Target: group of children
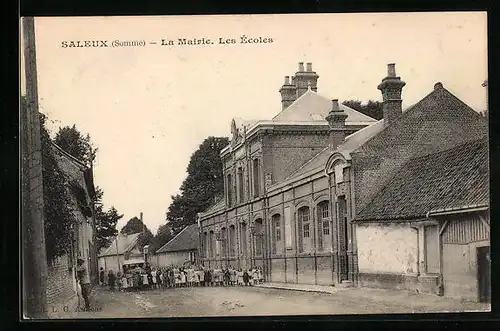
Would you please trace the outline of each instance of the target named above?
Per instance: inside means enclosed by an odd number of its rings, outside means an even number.
[[[261,268],[253,268],[250,270],[237,270],[231,267],[215,269],[192,265],[185,267],[178,267],[174,266],[166,267],[153,267],[147,265],[143,267],[128,268],[123,272],[119,272],[115,275],[111,269],[108,273],[107,284],[111,290],[117,289],[121,291],[142,290],[161,288],[192,287],[195,286],[233,286],[237,285],[252,286],[263,282],[263,274]],[[101,267],[100,281],[104,284],[104,271]]]

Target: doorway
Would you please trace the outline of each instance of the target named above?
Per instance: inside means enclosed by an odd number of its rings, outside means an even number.
[[[478,282],[479,298],[480,302],[491,302],[491,267],[490,246],[477,247]]]

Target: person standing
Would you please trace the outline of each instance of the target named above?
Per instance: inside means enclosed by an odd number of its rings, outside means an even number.
[[[100,268],[99,279],[99,285],[102,286],[104,285],[104,279],[105,275],[104,268],[102,267]]]
[[[114,291],[115,287],[115,280],[116,278],[113,271],[114,270],[110,270],[108,274],[108,284],[111,291]]]
[[[90,278],[86,267],[85,262],[83,259],[79,258],[77,261],[77,278],[81,288],[82,296],[84,300],[85,304],[85,311],[89,311],[90,310],[90,306],[89,297],[91,289],[90,284],[91,286]]]

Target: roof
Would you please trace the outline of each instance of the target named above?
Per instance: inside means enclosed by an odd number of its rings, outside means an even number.
[[[193,224],[186,227],[173,238],[162,247],[155,252],[157,253],[170,252],[183,251],[197,249],[199,240],[198,233],[198,228],[197,224]]]
[[[333,150],[329,147],[322,150],[315,156],[290,175],[284,180],[289,180],[301,176],[301,175],[312,171],[316,169],[323,170],[329,158],[333,153],[338,152],[343,154],[348,159],[350,158],[349,153],[360,146],[383,129],[384,119],[377,121],[370,125],[357,131],[346,137],[344,142]]]
[[[431,210],[459,208],[465,206],[484,206],[489,204],[489,189],[488,140],[484,138],[460,145],[451,149],[417,158],[412,159],[405,164],[388,183],[356,216],[355,221],[386,221],[404,219],[414,219],[425,217]]]
[[[219,197],[219,199],[212,205],[202,212],[202,214],[206,214],[218,211],[224,209],[226,205],[225,202],[225,198],[223,197]]]
[[[99,256],[120,255],[125,253],[133,249],[137,243],[138,238],[141,232],[137,233],[126,235],[120,233],[117,237],[114,238],[110,246],[102,252]],[[118,254],[117,251],[117,245],[118,247]]]
[[[323,122],[327,122],[325,118],[331,110],[332,104],[331,100],[318,94],[310,89],[309,89],[289,106],[283,110],[273,118],[273,122],[308,122],[312,121]],[[364,125],[375,122],[376,120],[342,104],[340,104],[340,109],[344,111],[348,116],[346,119],[346,124],[360,124]]]

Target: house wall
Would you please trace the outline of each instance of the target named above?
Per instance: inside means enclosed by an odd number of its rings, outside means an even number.
[[[76,278],[75,273],[75,267],[68,255],[64,255],[59,257],[48,263],[47,287],[46,291],[47,297],[48,311],[49,315],[52,313],[56,313],[66,311],[74,311],[76,308],[78,303]]]
[[[419,288],[418,279],[419,255],[418,232],[410,227],[409,223],[366,223],[364,224],[359,224],[355,227],[358,253],[359,279],[359,285],[369,287],[413,290]]]
[[[452,217],[448,217],[444,220],[448,222],[442,234],[443,278],[444,295],[450,297],[478,301],[479,297],[478,280],[478,272],[477,247],[490,246],[490,233],[489,229],[479,218],[481,215],[489,224],[489,216],[482,214],[475,214],[473,215],[459,215]]]
[[[196,253],[195,249],[190,251],[167,252],[159,253],[155,254],[155,258],[152,260],[156,260],[158,266],[172,266],[170,265],[179,266],[181,265],[185,262],[190,260],[190,254]]]

